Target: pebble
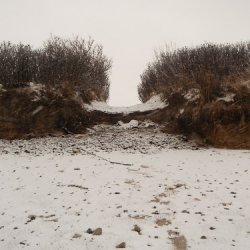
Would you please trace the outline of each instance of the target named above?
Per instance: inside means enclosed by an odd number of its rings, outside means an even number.
[[[126,244],[127,243],[123,242],[119,244],[115,247],[118,248],[126,248]]]
[[[138,225],[134,225],[134,227],[133,231],[138,232],[138,234],[141,234],[141,229]]]
[[[93,235],[99,236],[102,235],[102,228],[98,228],[94,230]]]
[[[86,231],[86,233],[91,234],[93,233],[93,230],[91,228],[87,228],[89,229]]]
[[[8,140],[0,139],[0,154],[24,155],[27,154],[34,156],[50,154],[57,155],[77,155],[81,154],[83,155],[96,153],[101,151],[109,153],[111,152],[118,151],[135,154],[135,153],[148,154],[161,151],[165,149],[174,149],[178,150],[183,149],[190,149],[194,150],[197,147],[190,142],[183,140],[183,135],[174,135],[161,132],[161,127],[156,124],[148,129],[147,123],[140,123],[139,128],[127,129],[125,130],[117,125],[97,125],[95,126],[85,134],[79,135],[66,135],[55,137],[32,138],[28,140]]]

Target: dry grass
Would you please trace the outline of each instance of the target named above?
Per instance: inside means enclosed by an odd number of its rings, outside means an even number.
[[[195,48],[185,48],[174,51],[159,52],[156,56],[156,60],[148,65],[148,67],[141,76],[141,83],[138,88],[140,99],[144,102],[148,100],[153,94],[161,94],[163,99],[169,104],[165,114],[165,119],[168,123],[164,131],[169,132],[191,134],[195,131],[208,142],[218,147],[241,148],[250,148],[249,140],[250,112],[250,43],[239,43],[232,45],[228,44],[224,45],[219,45],[205,44]]]
[[[13,138],[27,138],[27,136],[41,136],[45,134],[61,134],[70,132],[77,133],[84,132],[89,122],[90,123],[88,115],[82,107],[82,103],[68,92],[66,96],[59,92],[47,89],[42,91],[39,95],[35,92],[29,89],[20,89],[17,88],[6,91],[0,91],[1,98],[0,99],[0,113],[1,117],[0,124],[0,138],[12,139]]]

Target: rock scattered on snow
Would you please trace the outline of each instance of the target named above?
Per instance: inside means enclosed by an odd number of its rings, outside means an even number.
[[[94,230],[93,235],[98,236],[102,235],[102,228],[98,228]]]
[[[88,228],[87,232],[86,230],[86,233],[91,234],[94,232],[91,228]]]
[[[133,120],[128,123],[122,123],[115,125],[99,125],[95,126],[85,134],[79,135],[66,135],[55,137],[33,138],[29,140],[0,140],[0,154],[25,155],[29,154],[31,156],[39,156],[48,154],[59,155],[71,155],[82,154],[80,155],[93,154],[99,152],[106,152],[108,153],[118,151],[135,154],[136,153],[149,154],[159,152],[165,149],[196,149],[198,145],[194,142],[188,142],[183,135],[174,135],[161,132],[161,126],[150,121],[144,122],[140,122]]]
[[[134,227],[133,231],[137,232],[140,236],[141,234],[141,229],[138,225],[134,225]]]
[[[81,238],[83,236],[79,234],[74,234],[72,238]]]
[[[118,248],[126,248],[126,244],[127,243],[123,242],[119,244],[115,247]]]

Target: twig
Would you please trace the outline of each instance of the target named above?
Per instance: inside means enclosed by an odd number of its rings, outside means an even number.
[[[111,161],[101,156],[99,156],[93,153],[87,152],[89,151],[84,150],[87,154],[92,155],[99,158],[99,159],[109,162],[111,164],[115,164],[127,166],[133,166],[133,164],[126,163],[118,162]]]

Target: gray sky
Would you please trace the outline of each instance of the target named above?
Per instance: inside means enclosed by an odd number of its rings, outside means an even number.
[[[147,63],[153,60],[155,50],[162,48],[167,44],[175,48],[185,46],[193,46],[208,42],[220,43],[250,41],[250,0],[0,0],[0,42],[7,41],[14,43],[20,42],[33,45],[36,47],[41,46],[43,41],[47,40],[51,34],[71,38],[75,35],[88,39],[89,35],[99,44],[103,45],[105,54],[114,61],[111,77],[111,87],[109,105],[126,106],[139,103],[137,87],[140,81],[140,75],[146,67]]]

